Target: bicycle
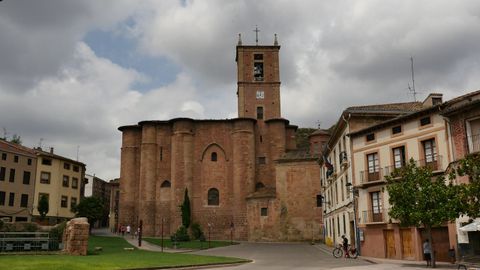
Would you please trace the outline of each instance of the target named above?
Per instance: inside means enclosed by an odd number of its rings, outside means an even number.
[[[332,253],[335,258],[340,258],[344,256],[344,252],[343,245],[341,244],[339,244],[333,251]],[[355,259],[358,257],[358,253],[355,247],[353,247],[350,245],[348,245],[348,250],[347,248],[348,253],[346,257]]]

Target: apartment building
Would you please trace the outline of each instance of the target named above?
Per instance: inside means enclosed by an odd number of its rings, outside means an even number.
[[[349,239],[349,243],[355,245],[358,241],[357,233],[354,231],[356,226],[355,222],[354,199],[356,195],[355,191],[352,187],[352,178],[354,165],[352,162],[352,145],[348,134],[390,119],[421,109],[424,106],[419,102],[385,104],[350,107],[343,111],[332,132],[329,140],[323,152],[323,161],[321,164],[321,181],[324,206],[324,222],[326,243],[329,245],[335,245],[341,242],[341,235],[345,235]]]
[[[5,221],[14,222],[23,222],[30,221],[30,217],[33,209],[33,204],[36,170],[36,155],[33,150],[14,143],[8,142],[0,138],[0,218]]]
[[[457,161],[469,155],[476,154],[480,154],[480,91],[475,91],[453,99],[445,103],[441,115],[448,119],[448,131],[452,139],[449,146],[452,154],[452,162],[450,166],[455,166]],[[467,216],[460,216],[453,225],[449,235],[450,239],[457,239],[457,246],[451,246],[458,251],[458,255],[480,255],[480,232],[478,229],[480,226],[480,218],[473,219]],[[470,179],[466,176],[456,178],[457,183],[469,183]]]
[[[119,225],[118,220],[119,200],[120,194],[120,190],[119,183],[120,185],[120,180],[121,179],[118,178],[114,179],[109,181],[109,182],[111,190],[110,195],[110,200],[109,221],[109,227],[112,232],[114,232],[118,229]]]
[[[85,175],[84,181],[85,187],[84,197],[92,197],[92,196],[96,197],[101,198],[104,204],[104,211],[103,215],[93,226],[97,228],[104,227],[109,227],[109,220],[111,189],[110,183],[94,175],[86,174]]]
[[[440,114],[442,99],[442,94],[430,94],[423,103],[423,109],[406,114],[350,133],[354,166],[353,173],[353,180],[355,188],[358,192],[358,200],[357,213],[362,255],[383,258],[417,260],[422,260],[422,242],[426,237],[422,228],[400,227],[398,221],[389,217],[388,212],[390,208],[386,186],[385,176],[390,174],[394,169],[403,167],[410,159],[414,159],[418,166],[429,166],[436,175],[444,172],[451,160],[451,152],[449,148],[449,135],[447,131],[447,122]],[[448,251],[452,243],[448,236],[448,226],[433,229],[433,240],[435,244],[436,258],[441,261],[449,261]]]
[[[49,210],[47,214],[48,222],[54,224],[66,219],[73,218],[75,215],[71,208],[78,203],[81,197],[81,187],[85,172],[85,164],[55,154],[52,147],[49,152],[44,151],[39,148],[34,149],[37,156],[37,166],[35,186],[33,217],[39,218],[39,214],[37,207],[41,196],[47,196],[49,203]]]

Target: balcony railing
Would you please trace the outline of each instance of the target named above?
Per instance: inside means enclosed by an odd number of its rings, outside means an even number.
[[[378,210],[380,211],[367,210],[369,211],[362,211],[361,222],[362,223],[372,223],[385,222],[385,220],[384,209],[382,208]]]
[[[382,170],[380,167],[379,170],[375,172],[369,172],[368,170],[362,171],[361,170],[360,177],[361,183],[363,184],[365,183],[378,181],[383,179],[383,175]]]
[[[469,152],[470,153],[480,152],[480,134],[475,134],[477,135],[467,136]]]
[[[438,155],[434,156],[433,157],[433,158],[418,160],[417,162],[417,166],[422,167],[427,167],[431,169],[433,171],[441,170],[442,158],[442,156]]]

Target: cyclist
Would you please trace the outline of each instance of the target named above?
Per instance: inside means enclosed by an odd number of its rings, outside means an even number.
[[[348,239],[344,236],[346,235],[342,235],[341,238],[343,239],[342,244],[343,244],[343,248],[345,256],[345,258],[351,257],[349,256],[348,247]]]

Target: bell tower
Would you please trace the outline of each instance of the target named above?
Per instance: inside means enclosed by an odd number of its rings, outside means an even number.
[[[271,119],[277,118],[281,118],[280,99],[279,57],[279,53],[280,47],[275,33],[274,45],[258,45],[258,28],[256,28],[256,45],[243,45],[240,33],[236,49],[237,77],[238,117],[243,117],[254,118],[261,122]]]

